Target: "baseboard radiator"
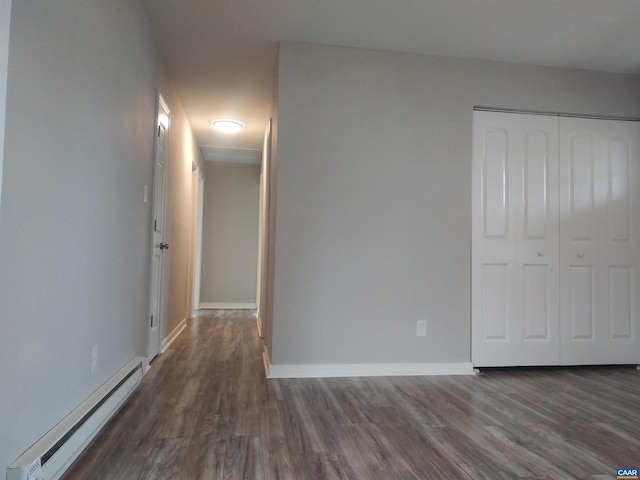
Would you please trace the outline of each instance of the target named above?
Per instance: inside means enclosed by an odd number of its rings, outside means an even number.
[[[120,408],[141,382],[143,371],[143,357],[137,357],[132,360],[88,398],[28,449],[7,469],[7,480],[58,480],[107,422]]]

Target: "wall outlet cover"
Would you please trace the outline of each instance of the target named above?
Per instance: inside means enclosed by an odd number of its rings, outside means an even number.
[[[93,374],[95,373],[97,369],[98,355],[98,346],[96,345],[92,348],[91,367],[91,373]]]
[[[416,332],[416,336],[421,337],[426,337],[427,335],[427,321],[425,320],[417,320]]]

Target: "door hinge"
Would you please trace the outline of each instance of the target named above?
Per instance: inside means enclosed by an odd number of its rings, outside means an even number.
[[[154,231],[157,231],[157,220],[154,220]]]
[[[160,137],[161,135],[161,127],[162,129],[161,125],[158,125],[158,127],[157,136]]]
[[[153,327],[153,320],[154,318],[152,314],[151,317],[151,325],[149,326]]]

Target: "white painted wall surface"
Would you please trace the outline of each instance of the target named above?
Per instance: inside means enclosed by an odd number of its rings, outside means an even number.
[[[1,211],[0,251],[0,475],[3,479],[7,465],[136,355],[145,354],[148,305],[150,205],[143,202],[143,185],[151,185],[156,81],[155,53],[147,22],[137,3],[129,0],[99,1],[32,2],[14,0],[12,7]],[[98,345],[97,373],[91,375],[91,349]],[[5,3],[0,18],[5,24]]]
[[[434,363],[470,361],[470,272],[472,111],[474,104],[517,109],[640,117],[640,77],[634,76],[324,46],[283,43],[279,55],[277,186],[277,237],[275,257],[272,364]],[[416,337],[416,319],[427,319],[427,338]]]
[[[203,210],[202,258],[200,304],[216,303],[247,304],[256,304],[259,204],[260,165],[254,165],[206,162]]]
[[[3,167],[4,145],[6,110],[6,98],[7,78],[8,62],[9,40],[11,9],[11,0],[0,0],[0,206],[2,195],[2,175]],[[0,208],[0,226],[1,224],[1,210]]]
[[[3,178],[4,146],[6,111],[6,95],[8,64],[9,36],[11,12],[11,0],[1,0],[0,3],[0,253],[2,250],[2,192]],[[4,474],[4,470],[9,460],[6,454],[2,453],[5,447],[4,442],[0,436],[0,479]],[[0,412],[6,412],[5,407],[8,403],[7,393],[5,388],[0,388]],[[7,432],[9,428],[7,414],[0,414],[0,431]],[[1,317],[0,318],[0,348],[2,348],[2,339],[6,326]],[[4,377],[4,370],[9,366],[6,364],[0,364],[0,382]],[[0,358],[2,358],[2,353],[0,353]]]

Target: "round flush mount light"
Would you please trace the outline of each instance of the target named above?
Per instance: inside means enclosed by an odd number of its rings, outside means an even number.
[[[236,120],[226,119],[217,119],[211,121],[213,128],[221,132],[228,133],[236,133],[240,131],[245,125],[244,123]]]

